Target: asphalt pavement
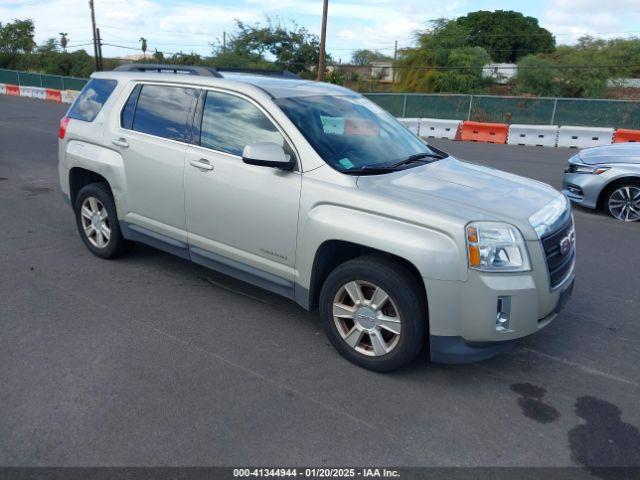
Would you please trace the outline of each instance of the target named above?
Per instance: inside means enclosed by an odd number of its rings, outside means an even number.
[[[575,294],[557,320],[537,334],[519,342],[512,350],[488,361],[464,366],[433,365],[423,358],[403,370],[388,374],[375,374],[348,363],[327,342],[315,312],[307,313],[290,301],[140,244],[126,258],[107,262],[91,255],[78,237],[72,212],[59,193],[57,174],[57,129],[66,106],[32,99],[0,96],[0,466],[246,465],[533,466],[640,465],[640,247],[640,224],[624,224],[597,212],[575,209],[578,253]],[[575,152],[567,149],[478,144],[439,140],[432,143],[461,158],[524,175],[559,187],[567,158]]]

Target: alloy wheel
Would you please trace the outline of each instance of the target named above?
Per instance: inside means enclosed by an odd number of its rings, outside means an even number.
[[[107,210],[100,200],[90,195],[83,201],[80,212],[83,230],[86,237],[92,245],[98,248],[106,248],[111,238],[111,233],[110,222]]]
[[[390,353],[397,345],[401,334],[402,322],[398,308],[389,294],[380,287],[370,282],[356,280],[347,283],[340,288],[334,297],[333,306],[333,317],[336,328],[345,343],[358,352],[368,356],[381,356]]]
[[[624,186],[616,190],[610,195],[608,203],[609,209],[612,215],[617,219],[628,222],[636,221],[640,219],[640,187],[634,186]]]

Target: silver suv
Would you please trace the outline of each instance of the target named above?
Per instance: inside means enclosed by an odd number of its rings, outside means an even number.
[[[352,362],[372,370],[387,371],[405,365],[426,349],[434,362],[458,363],[481,360],[502,350],[516,339],[536,332],[551,322],[572,292],[574,279],[575,237],[570,205],[563,195],[545,184],[458,160],[420,140],[379,107],[354,92],[341,87],[277,75],[248,74],[184,67],[129,66],[126,71],[96,72],[61,122],[59,148],[60,186],[74,209],[81,238],[92,253],[105,259],[124,254],[134,242],[144,243],[288,297],[307,309],[319,308],[324,331],[337,350]]]

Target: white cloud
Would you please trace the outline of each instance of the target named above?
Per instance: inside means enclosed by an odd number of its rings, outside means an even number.
[[[415,31],[426,27],[428,21],[440,17],[452,18],[479,9],[520,9],[527,15],[539,16],[541,25],[555,33],[559,43],[571,43],[586,33],[616,32],[640,30],[640,0],[618,0],[613,4],[597,0],[544,0],[538,3],[528,0],[521,2],[516,7],[503,0],[438,0],[331,0],[329,5],[328,48],[335,58],[348,59],[351,49],[362,48],[380,49],[389,54],[393,54],[393,43],[397,40],[400,47],[411,45]],[[210,54],[209,42],[221,40],[223,31],[232,32],[235,18],[250,23],[264,21],[266,14],[287,21],[293,21],[315,33],[319,33],[322,4],[321,0],[238,0],[234,3],[230,0],[205,3],[200,0],[181,1],[153,0],[95,0],[97,20],[104,42],[138,48],[140,35],[148,39],[149,50],[156,48],[166,51],[195,51],[202,54]],[[14,0],[6,1],[0,0],[0,22],[18,18],[33,18],[36,24],[36,41],[41,42],[50,37],[57,37],[60,31],[68,32],[71,45],[91,41],[89,9],[86,0]],[[130,54],[134,52],[106,46],[103,53],[109,56]]]
[[[540,24],[556,35],[557,44],[571,44],[576,42],[578,38],[587,35],[609,38],[633,35],[640,35],[640,0],[617,0],[613,3],[608,3],[601,0],[565,0],[561,1],[548,1],[546,9],[540,19]]]

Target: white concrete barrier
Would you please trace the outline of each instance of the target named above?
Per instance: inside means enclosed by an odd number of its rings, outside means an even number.
[[[461,122],[460,120],[450,120],[427,118],[423,118],[420,120],[419,133],[422,138],[438,138],[455,139],[457,135]]]
[[[507,144],[518,145],[543,146],[552,147],[556,146],[559,127],[556,125],[535,125],[513,124],[509,126]]]
[[[416,135],[420,134],[419,130],[420,124],[420,119],[418,118],[398,118],[399,122],[402,124],[413,133]]]
[[[46,98],[46,89],[38,87],[31,87],[32,93],[32,97],[35,98],[43,100],[47,99]]]
[[[559,129],[557,147],[586,148],[595,146],[611,144],[613,141],[614,129],[610,128],[571,126],[561,126]]]
[[[33,92],[32,87],[22,86],[20,86],[20,96],[25,97],[29,97],[29,98],[33,97]]]
[[[5,84],[1,84],[0,82],[0,94],[6,94],[6,88]]]
[[[73,90],[64,90],[62,91],[61,92],[61,99],[62,103],[73,103],[73,102],[79,93],[79,91]]]

